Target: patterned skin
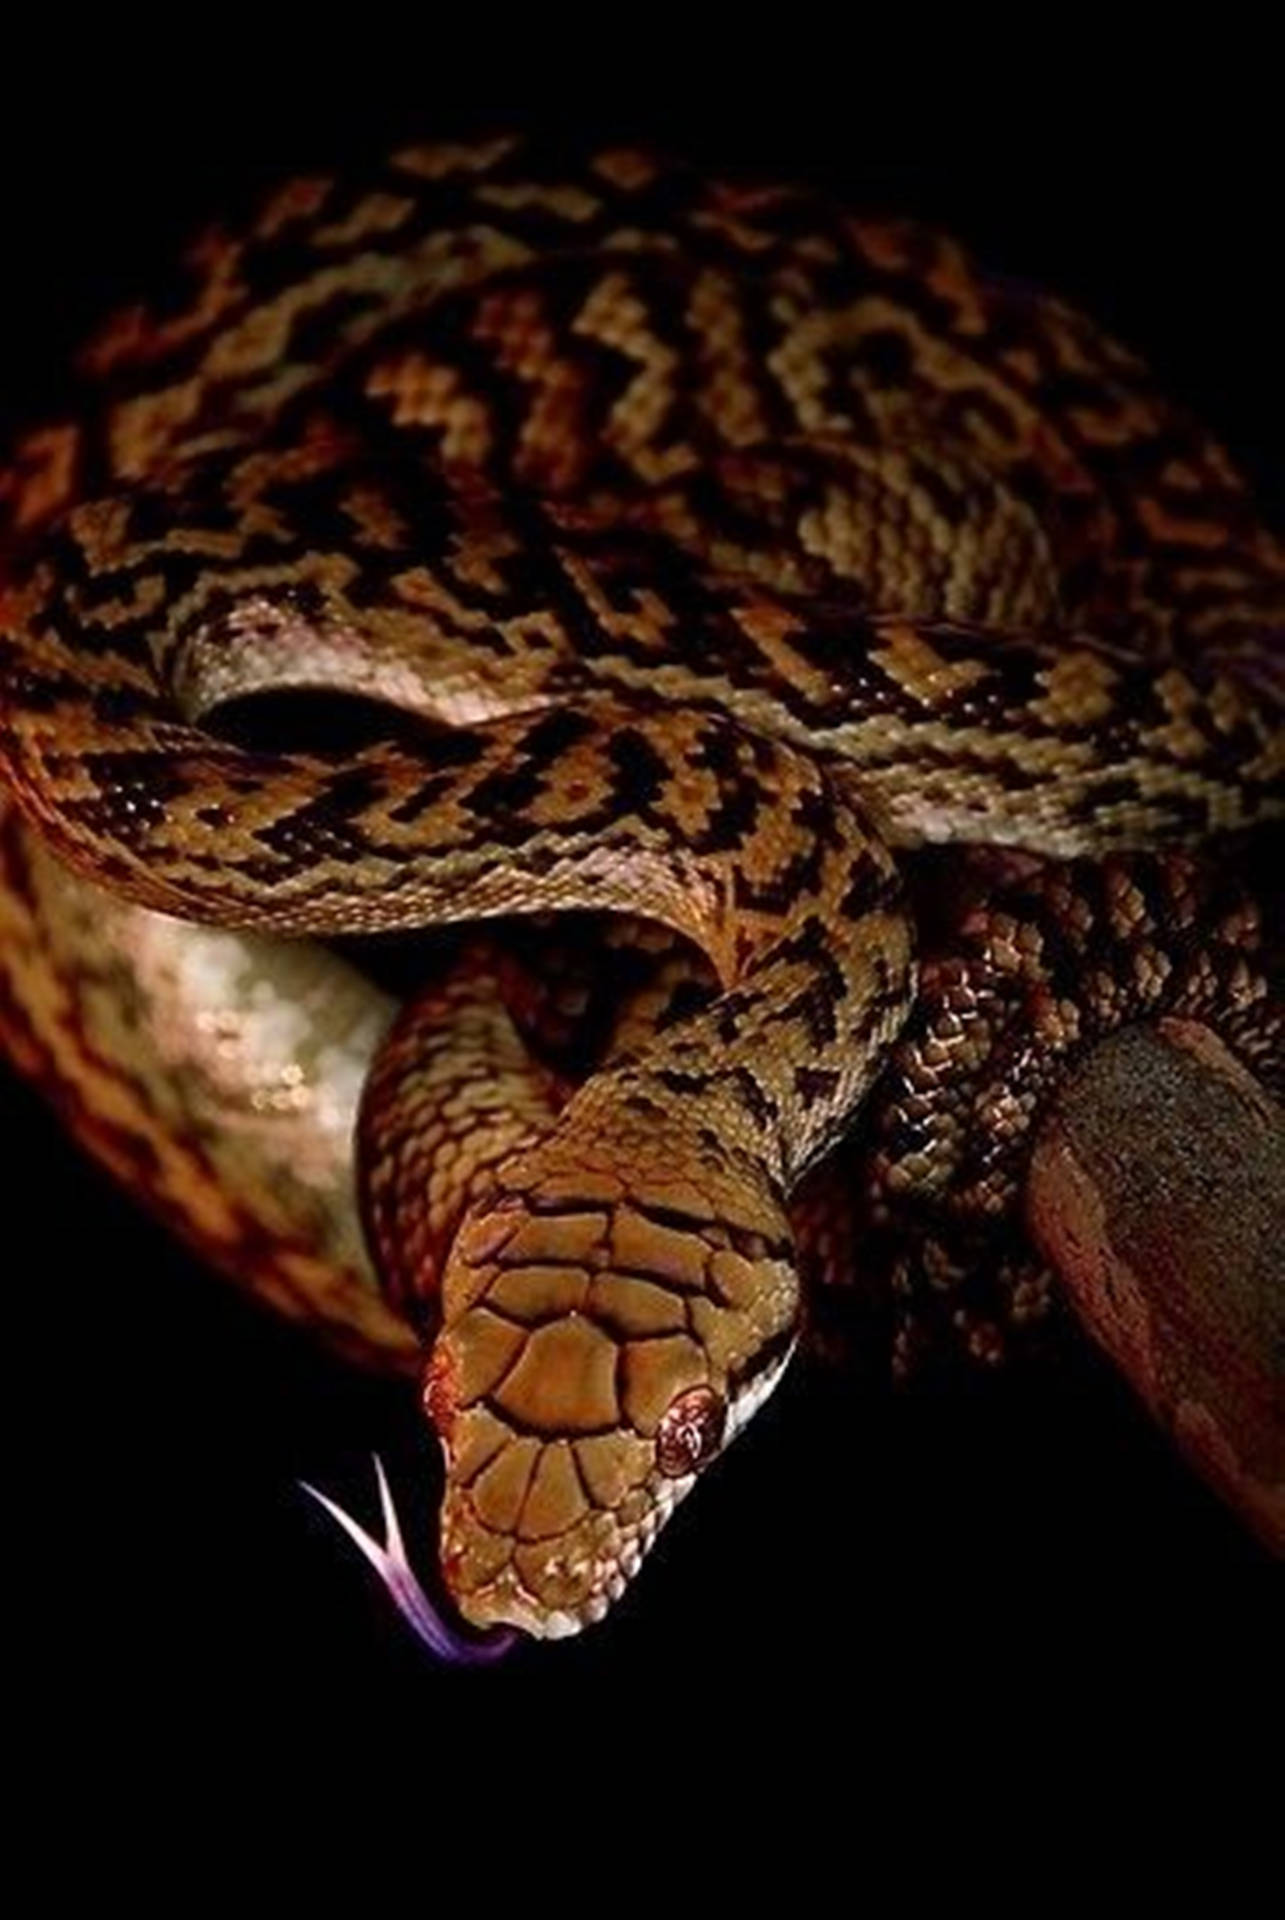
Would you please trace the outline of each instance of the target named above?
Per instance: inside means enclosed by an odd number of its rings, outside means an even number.
[[[993,872],[1019,909],[977,904],[952,920],[962,973],[928,972],[874,1186],[876,1230],[904,1191],[950,1193],[956,1216],[1012,1215],[1018,1146],[1076,1017],[1039,999],[1052,971],[1045,923],[1072,926],[1085,890],[1040,865],[1238,833],[1282,811],[1279,664],[1267,644],[1285,605],[1285,561],[1222,455],[1161,399],[1134,360],[1061,305],[985,279],[951,243],[908,227],[860,222],[803,193],[727,186],[626,153],[566,166],[504,142],[411,152],[368,181],[295,181],[240,236],[213,235],[193,254],[187,300],[123,316],[85,355],[89,395],[75,420],[29,434],[2,476],[8,535],[0,614],[0,767],[23,815],[64,863],[146,912],[269,937],[358,935],[546,908],[643,911],[695,943],[718,985],[708,1002],[619,1049],[569,1098],[526,1062],[479,970],[413,1008],[376,1064],[363,1132],[371,1238],[394,1296],[435,1336],[425,1398],[448,1459],[442,1565],[467,1619],[556,1635],[603,1616],[671,1511],[777,1380],[799,1332],[800,1290],[789,1196],[856,1114],[916,1003],[915,927],[925,912],[906,892],[906,857],[935,842],[1009,849]],[[235,701],[294,690],[359,695],[400,711],[383,738],[340,748],[239,745],[220,716]],[[1148,889],[1126,865],[1108,868],[1105,925],[1127,951],[1136,986],[1174,973],[1199,886],[1161,855]],[[50,1025],[39,960],[10,970],[12,1051],[41,1073],[20,1032]],[[222,1264],[279,1267],[248,1241]],[[1253,912],[1238,906],[1230,945],[1247,953]],[[1247,964],[1233,1005],[1264,1000]]]

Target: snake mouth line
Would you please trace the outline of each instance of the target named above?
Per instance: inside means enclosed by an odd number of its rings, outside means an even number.
[[[333,1519],[375,1571],[401,1618],[434,1659],[457,1667],[495,1664],[525,1639],[554,1640],[572,1636],[602,1619],[636,1573],[672,1513],[696,1482],[694,1474],[653,1488],[654,1507],[630,1543],[612,1577],[596,1583],[591,1593],[576,1608],[552,1608],[539,1602],[508,1567],[489,1592],[490,1603],[504,1605],[495,1627],[461,1629],[443,1606],[429,1597],[410,1564],[384,1465],[378,1454],[372,1454],[380,1503],[383,1540],[378,1539],[336,1501],[304,1479],[296,1484]],[[740,1430],[777,1383],[792,1353],[797,1337],[793,1332],[783,1351],[777,1351],[734,1407],[727,1439]]]
[[[380,1500],[384,1541],[379,1541],[334,1500],[304,1480],[297,1484],[335,1521],[377,1573],[399,1614],[420,1642],[445,1663],[462,1666],[489,1665],[509,1654],[521,1638],[518,1632],[503,1627],[483,1634],[460,1632],[425,1592],[409,1563],[396,1510],[381,1459],[376,1453],[373,1459]]]

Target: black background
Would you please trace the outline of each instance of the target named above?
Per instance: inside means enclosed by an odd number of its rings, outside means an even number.
[[[33,1094],[3,1082],[11,1425],[7,1479],[23,1649],[58,1725],[75,1737],[125,1724],[199,1731],[218,1715],[264,1732],[304,1698],[390,1718],[414,1737],[451,1702],[470,1719],[523,1699],[558,1717],[600,1713],[615,1689],[644,1681],[660,1721],[701,1719],[726,1688],[863,1699],[880,1724],[966,1674],[993,1699],[1040,1692],[1087,1647],[1118,1677],[1147,1664],[1176,1615],[1188,1620],[1183,1674],[1227,1651],[1225,1599],[1264,1558],[1178,1465],[1093,1356],[1073,1351],[1054,1367],[895,1401],[796,1376],[671,1528],[666,1542],[611,1623],[562,1648],[525,1650],[502,1672],[461,1676],[433,1670],[403,1634],[351,1552],[294,1489],[302,1473],[373,1515],[369,1449],[384,1451],[423,1544],[431,1522],[434,1451],[404,1398],[335,1365],[194,1266],[71,1152]],[[807,21],[692,51],[664,24],[613,23],[617,43],[551,24],[518,47],[497,21],[471,35],[377,31],[365,49],[315,33],[266,49],[246,19],[221,42],[40,46],[15,59],[0,146],[0,411],[56,393],[59,366],[94,314],[129,291],[202,215],[259,178],[421,135],[527,124],[661,142],[719,164],[824,181],[860,204],[916,213],[954,229],[1003,269],[1063,290],[1145,354],[1252,472],[1271,515],[1284,522],[1278,170],[1243,69],[1174,71],[1144,52],[1124,71],[1110,46],[1029,45],[1017,67],[977,82],[959,46],[830,45]]]

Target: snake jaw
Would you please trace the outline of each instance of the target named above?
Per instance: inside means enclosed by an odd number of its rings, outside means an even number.
[[[655,1470],[627,1503],[628,1520],[617,1512],[599,1513],[555,1538],[533,1543],[515,1542],[490,1530],[480,1519],[466,1491],[449,1489],[442,1511],[442,1562],[444,1577],[461,1616],[480,1631],[514,1629],[540,1641],[568,1638],[602,1621],[630,1585],[670,1516],[696,1483],[696,1472],[675,1480]]]
[[[384,1537],[382,1544],[333,1499],[304,1480],[297,1484],[336,1522],[377,1572],[396,1608],[418,1639],[437,1657],[451,1664],[466,1665],[489,1664],[509,1653],[516,1641],[514,1633],[501,1631],[483,1639],[458,1633],[428,1598],[409,1563],[382,1461],[373,1455],[380,1500]]]

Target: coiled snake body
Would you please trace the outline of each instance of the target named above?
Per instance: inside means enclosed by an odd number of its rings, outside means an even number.
[[[1219,972],[1174,965],[1205,897],[1179,854],[1131,869],[1115,856],[1237,833],[1281,810],[1280,662],[1267,643],[1285,608],[1285,562],[1223,455],[1161,398],[1136,361],[1059,303],[984,276],[950,242],[901,224],[862,222],[801,191],[726,186],[630,152],[567,163],[501,140],[408,152],[368,179],[293,181],[243,231],[198,246],[182,299],[122,316],[89,349],[77,418],[27,435],[5,471],[6,561],[0,588],[0,768],[34,839],[8,823],[4,1035],[13,1056],[61,1097],[88,1143],[221,1264],[403,1361],[413,1342],[364,1282],[346,1139],[362,1074],[391,1012],[329,956],[283,958],[265,938],[359,935],[555,908],[646,914],[694,942],[718,979],[684,1011],[627,1019],[598,1071],[571,1093],[520,1047],[481,950],[409,1009],[377,1055],[362,1128],[366,1227],[393,1304],[434,1337],[425,1398],[448,1459],[441,1548],[448,1585],[469,1621],[560,1634],[603,1615],[678,1499],[772,1388],[796,1340],[801,1302],[789,1197],[854,1116],[916,999],[904,856],[933,842],[999,848],[993,882],[1026,906],[984,910],[986,948],[1033,958],[1034,895],[1084,897],[1061,862],[1106,859],[1101,922],[1130,960],[1133,993],[1178,994]],[[916,1089],[880,1149],[884,1211],[906,1187],[973,1194],[974,1212],[1004,1217],[1046,1047],[1006,1053],[1011,1110],[990,1098],[961,1131],[950,1078],[999,1059],[967,1025],[936,962],[917,1019]],[[247,696],[329,690],[396,708],[380,738],[270,750],[227,718]],[[1224,998],[1248,1056],[1277,1048],[1245,914],[1221,920]]]

